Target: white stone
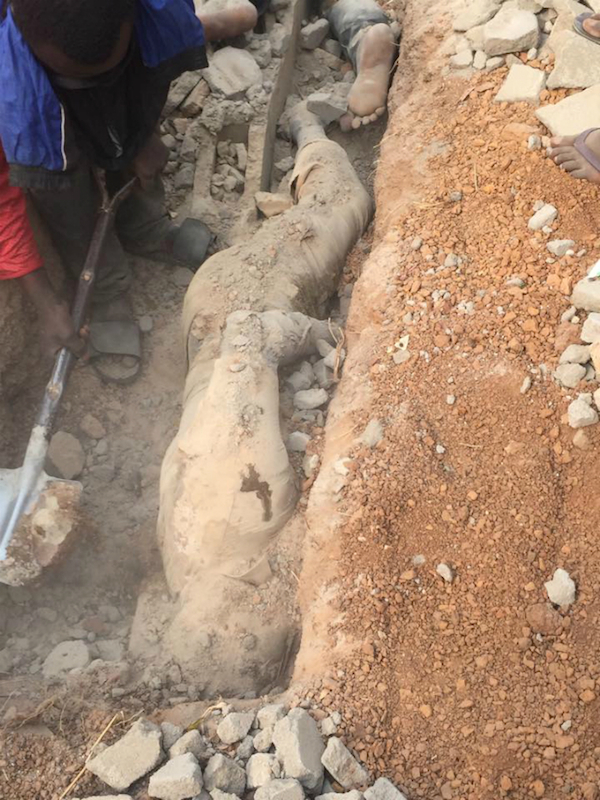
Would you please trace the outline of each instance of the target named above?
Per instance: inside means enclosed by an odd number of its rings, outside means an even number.
[[[202,773],[198,762],[190,752],[174,758],[152,775],[149,782],[148,793],[150,797],[162,800],[185,800],[193,798],[199,794],[203,786]]]
[[[231,759],[221,754],[216,754],[209,761],[204,774],[204,780],[207,791],[210,792],[215,788],[225,792],[241,796],[244,792],[246,784],[246,774],[242,767],[241,767]]]
[[[321,388],[326,389],[330,388],[334,384],[333,375],[333,371],[329,368],[325,362],[325,357],[314,364],[314,374],[318,384]]]
[[[73,669],[83,669],[89,665],[91,660],[88,648],[84,642],[79,640],[73,641],[65,641],[56,645],[46,658],[42,668],[42,672],[45,678],[48,679],[64,676]]]
[[[486,68],[485,66],[487,72],[491,72],[497,69],[505,64],[505,58],[502,56],[496,56],[487,59],[486,64]]]
[[[79,440],[71,434],[64,431],[58,431],[52,436],[48,450],[48,457],[54,466],[59,477],[69,480],[76,479],[81,473],[85,464],[85,454]]]
[[[203,75],[212,91],[223,95],[230,100],[240,97],[252,86],[262,84],[262,74],[260,68],[250,53],[245,50],[228,46],[216,51],[212,54],[209,67],[203,70]]]
[[[250,790],[256,789],[280,777],[281,773],[281,766],[279,760],[276,755],[267,753],[256,753],[250,757],[246,765],[247,783],[247,788]]]
[[[544,87],[546,82],[546,73],[542,71],[523,64],[519,64],[511,67],[507,76],[504,82],[495,96],[495,102],[526,102],[534,104],[539,104],[540,94]]]
[[[574,345],[569,345],[561,355],[559,361],[560,364],[575,364],[584,365],[591,359],[590,347],[587,345],[580,345],[572,344]]]
[[[495,0],[472,0],[466,9],[458,14],[453,21],[453,30],[460,32],[464,32],[476,26],[482,25],[490,20],[498,11],[500,7],[500,3]]]
[[[555,570],[552,580],[544,584],[549,598],[552,603],[561,607],[567,607],[575,603],[576,587],[568,572],[561,568]]]
[[[320,46],[329,32],[329,23],[325,18],[321,18],[307,25],[300,30],[300,44],[303,49],[313,50]]]
[[[586,368],[580,364],[572,363],[566,363],[561,365],[554,371],[554,377],[561,386],[568,388],[575,388],[585,376],[586,372]]]
[[[305,361],[303,362],[298,370],[290,375],[286,380],[286,384],[295,392],[308,389],[312,386],[315,381],[315,374],[310,363]]]
[[[200,761],[207,761],[213,753],[212,747],[209,745],[199,731],[194,729],[183,734],[168,748],[170,758],[172,758],[189,753],[193,755]],[[168,745],[164,742],[165,750]]]
[[[559,239],[553,240],[547,243],[547,250],[553,255],[557,257],[561,257],[567,254],[567,252],[575,246],[575,241],[568,239]]]
[[[353,789],[367,785],[371,779],[368,772],[351,753],[341,740],[334,736],[328,740],[326,749],[322,756],[321,761],[328,773],[346,790]]]
[[[473,52],[469,49],[467,50],[463,50],[457,54],[450,57],[450,64],[455,68],[466,68],[471,66],[473,62]]]
[[[437,565],[436,570],[437,574],[447,583],[452,583],[454,579],[454,575],[453,571],[447,564],[442,562]]]
[[[480,26],[475,26],[467,31],[465,35],[467,39],[471,44],[473,50],[483,50],[483,41],[484,25],[478,25]]]
[[[259,753],[266,753],[271,747],[273,743],[273,728],[267,728],[259,731],[254,737],[253,744],[255,750]]]
[[[485,24],[483,34],[483,49],[490,56],[495,56],[526,51],[533,47],[537,47],[539,36],[539,28],[537,18],[532,12],[507,9],[503,9],[491,20]]]
[[[269,33],[269,37],[272,47],[272,54],[280,58],[286,52],[290,44],[291,37],[287,27],[280,23],[275,23]]]
[[[254,721],[255,717],[254,713],[233,712],[227,715],[220,723],[217,727],[217,734],[223,743],[230,744],[241,741],[248,733]]]
[[[591,344],[600,341],[600,313],[593,312],[589,314],[582,327],[581,336],[582,341]]]
[[[273,737],[277,755],[283,766],[285,777],[298,779],[307,790],[314,790],[320,787],[324,772],[321,760],[325,747],[315,721],[305,710],[296,707],[283,719],[276,724]]]
[[[361,442],[367,446],[373,448],[384,438],[384,430],[382,422],[378,419],[371,419],[367,425],[361,437]]]
[[[303,460],[303,470],[307,478],[311,478],[316,472],[319,466],[320,460],[318,454],[314,454],[310,455],[306,455]]]
[[[363,795],[360,791],[356,790],[352,790],[347,792],[342,793],[332,792],[327,792],[323,794],[316,797],[315,800],[362,800]]]
[[[546,204],[530,218],[528,225],[529,229],[534,230],[540,230],[554,221],[558,215],[558,211],[552,204]]]
[[[335,721],[332,716],[330,716],[323,720],[320,726],[322,735],[327,736],[334,736],[337,732],[338,725]]]
[[[261,729],[271,729],[282,719],[286,716],[286,707],[282,704],[269,704],[264,706],[257,712],[256,719]]]
[[[258,789],[255,794],[255,800],[304,800],[304,791],[299,781],[292,779],[281,779],[274,780]]]
[[[183,736],[184,730],[181,726],[175,725],[169,722],[162,722],[160,725],[163,737],[162,743],[165,750],[169,751],[172,746]]]
[[[598,423],[599,420],[598,413],[580,396],[569,404],[568,411],[568,418],[569,424],[573,429],[577,429],[589,426]]]
[[[156,725],[145,720],[138,720],[131,728],[126,735],[87,762],[86,767],[88,771],[95,775],[114,790],[123,791],[136,781],[158,766],[165,756],[161,746],[162,734],[161,729]]]
[[[287,449],[293,452],[305,452],[308,444],[310,441],[310,436],[303,432],[299,431],[295,431],[290,433],[287,440]]]
[[[347,98],[336,92],[327,92],[321,91],[310,94],[307,98],[307,106],[308,110],[318,116],[323,124],[327,125],[339,119],[347,112],[348,106]]]
[[[536,116],[549,130],[553,136],[567,136],[576,135],[589,128],[600,127],[600,85],[596,85],[581,92],[574,94],[555,104],[542,107],[536,111]]]
[[[328,402],[329,398],[327,391],[321,388],[316,388],[297,392],[294,396],[294,404],[297,409],[302,410],[310,410],[319,408],[323,406]]]
[[[571,298],[572,305],[580,309],[595,312],[600,312],[600,280],[591,280],[584,278],[575,285]]]
[[[395,787],[393,783],[385,778],[379,778],[371,788],[367,789],[364,793],[365,800],[407,800],[406,796]]]
[[[486,53],[482,50],[477,50],[473,58],[473,67],[478,70],[482,70],[486,68],[488,58]]]
[[[562,30],[554,39],[554,50],[556,57],[553,71],[548,78],[548,89],[567,88],[588,88],[600,83],[600,49],[597,44],[587,40],[571,30]]]

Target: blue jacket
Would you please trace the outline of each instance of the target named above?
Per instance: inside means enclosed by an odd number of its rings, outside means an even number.
[[[36,58],[23,38],[8,7],[4,20],[0,20],[0,139],[10,166],[18,167],[19,177],[23,174],[50,171],[56,173],[66,173],[72,165],[67,140],[65,110],[56,95],[44,68]],[[178,59],[185,51],[204,50],[204,34],[202,26],[195,13],[193,0],[138,0],[135,24],[135,35],[143,62],[148,68],[159,68]],[[17,183],[35,188],[37,182],[18,179]],[[185,66],[177,71],[180,73],[191,67]],[[194,68],[207,65],[201,62]]]

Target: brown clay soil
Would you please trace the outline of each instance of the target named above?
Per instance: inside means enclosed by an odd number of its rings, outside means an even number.
[[[527,151],[529,133],[545,134],[530,107],[492,102],[507,69],[465,80],[441,76],[442,60],[434,56],[440,42],[414,10],[392,97],[392,111],[377,175],[378,214],[374,248],[356,287],[347,330],[350,355],[331,419],[324,452],[335,452],[334,439],[361,432],[371,418],[384,422],[385,438],[373,449],[355,443],[347,448],[350,474],[333,513],[338,521],[326,531],[315,529],[305,566],[304,604],[307,621],[334,653],[327,678],[317,681],[312,695],[322,706],[343,709],[346,740],[375,773],[391,777],[410,798],[477,800],[481,798],[597,798],[600,779],[598,605],[600,565],[597,477],[600,464],[598,427],[587,428],[583,449],[576,448],[564,415],[569,400],[578,393],[559,389],[550,376],[565,345],[578,341],[580,325],[561,322],[572,286],[600,255],[600,206],[598,189],[563,175],[542,152]],[[577,602],[564,613],[547,606],[544,584],[558,566],[567,569],[578,585]],[[526,224],[538,199],[555,205],[560,213],[551,236],[530,231]],[[586,255],[553,259],[545,247],[549,238],[573,238]],[[306,644],[298,669],[299,677],[318,672],[310,662],[318,650]],[[411,360],[396,366],[391,356],[407,336]],[[313,503],[312,524],[320,527],[328,504],[321,498]],[[435,572],[440,561],[451,566],[456,577],[450,585]],[[328,586],[338,599],[329,610],[319,601]],[[463,258],[461,266],[442,267],[450,253]],[[543,101],[553,103],[565,94],[553,91]],[[578,391],[594,391],[597,384],[583,382]],[[410,245],[417,236],[424,242],[418,251]],[[531,378],[531,389],[521,394],[524,379]],[[518,275],[523,288],[506,283]]]

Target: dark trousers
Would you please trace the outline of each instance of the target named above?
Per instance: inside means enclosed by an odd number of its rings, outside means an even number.
[[[347,57],[357,73],[357,65],[358,49],[363,32],[374,25],[381,23],[389,24],[389,20],[375,0],[326,0],[323,4],[323,15],[329,21],[332,32],[341,45]]]
[[[133,252],[150,252],[154,249],[159,249],[171,226],[164,203],[164,188],[161,180],[157,179],[155,189],[144,191],[138,188],[123,202],[117,213],[114,229],[108,234],[98,268],[94,296],[95,302],[105,302],[125,293],[131,284],[132,274],[126,250]],[[74,171],[71,188],[60,191],[31,191],[30,195],[36,208],[47,227],[65,268],[72,277],[77,278],[83,266],[95,226],[100,198],[100,192],[89,163],[85,162]],[[111,194],[132,177],[124,172],[107,173],[107,186]]]

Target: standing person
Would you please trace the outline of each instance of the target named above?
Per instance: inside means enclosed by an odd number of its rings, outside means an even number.
[[[108,185],[113,191],[135,174],[140,184],[118,211],[115,231],[108,238],[99,267],[89,334],[93,352],[120,357],[99,359],[96,367],[104,379],[127,383],[139,374],[140,338],[126,293],[132,281],[126,251],[163,260],[174,259],[195,269],[203,262],[211,236],[201,221],[187,220],[179,227],[167,215],[160,173],[169,155],[156,130],[171,82],[185,71],[207,67],[205,41],[240,34],[256,23],[256,10],[248,4],[197,17],[191,0],[3,0],[0,21],[0,137],[6,159],[0,165],[0,258],[14,251],[14,241],[23,235],[22,197],[13,193],[6,176],[7,164],[11,186],[27,190],[46,225],[67,270],[76,278],[82,268],[94,227],[99,197],[92,173],[94,166],[106,170]],[[36,306],[46,334],[46,349],[63,344],[80,350],[77,334],[64,323],[63,304],[56,296],[25,233],[22,253],[30,252],[30,269],[19,277]],[[0,278],[15,273],[10,264],[0,263]]]

